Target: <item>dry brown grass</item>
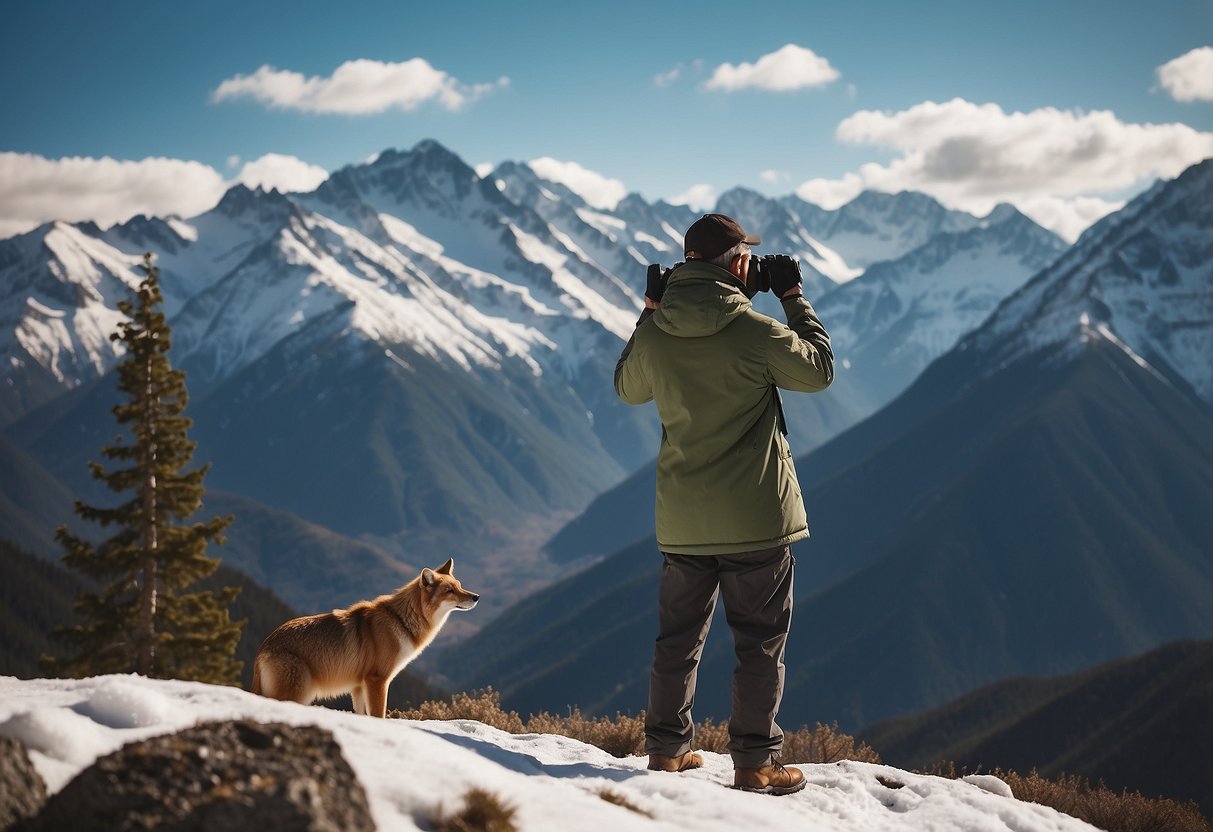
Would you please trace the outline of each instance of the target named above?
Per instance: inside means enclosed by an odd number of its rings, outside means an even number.
[[[574,707],[566,717],[558,717],[546,712],[531,716],[526,723],[526,732],[552,734],[569,737],[595,746],[617,757],[623,757],[642,754],[644,746],[644,716],[631,716],[617,713],[614,718],[600,717],[592,718],[583,716],[579,710]]]
[[[1148,798],[1137,792],[1116,792],[1101,785],[1093,786],[1084,778],[1074,775],[1062,775],[1055,779],[1045,779],[1034,770],[1026,777],[1013,772],[993,772],[1009,785],[1018,799],[1049,806],[1109,832],[1213,832],[1213,828],[1203,816],[1194,801],[1185,805],[1167,798]]]
[[[454,694],[448,702],[429,700],[414,708],[405,711],[393,710],[388,713],[388,717],[415,720],[440,720],[471,719],[512,734],[527,733],[526,727],[517,712],[503,710],[500,705],[500,694],[489,687],[482,691]]]
[[[408,711],[391,711],[390,717],[423,720],[472,719],[510,733],[545,733],[569,737],[597,747],[617,757],[644,754],[644,715],[617,714],[613,717],[586,717],[575,707],[565,717],[542,712],[524,720],[517,712],[502,710],[499,693],[490,687],[482,691],[456,694],[447,702],[430,701]],[[804,726],[795,731],[785,732],[783,759],[800,763],[831,763],[846,759],[880,764],[879,754],[863,743],[857,749],[854,738],[839,731],[836,723],[829,726],[819,724],[813,729]],[[724,753],[728,751],[728,724],[708,720],[696,727],[695,749]]]
[[[1034,769],[1026,777],[1013,771],[995,769],[989,772],[1007,783],[1017,799],[1050,807],[1108,832],[1213,832],[1213,825],[1206,820],[1195,803],[1181,804],[1172,799],[1160,797],[1152,798],[1127,790],[1117,792],[1101,784],[1096,786],[1081,776],[1064,774],[1052,779],[1043,777]],[[927,773],[954,778],[973,772],[958,772],[954,762],[938,763]]]
[[[865,743],[856,748],[854,738],[840,731],[837,724],[825,725],[818,723],[815,728],[801,727],[795,731],[785,731],[782,759],[790,762],[803,763],[833,763],[842,760],[850,760],[879,764],[881,760],[877,752]],[[696,728],[695,748],[718,753],[728,753],[728,722],[715,723],[708,719]]]
[[[448,816],[440,809],[433,821],[436,832],[518,832],[513,820],[516,810],[490,792],[480,789],[470,789],[464,796],[465,805],[463,809]]]
[[[603,788],[597,793],[599,797],[608,802],[621,807],[648,818],[654,818],[652,813],[638,807],[629,801],[626,797],[619,793],[609,789]]]

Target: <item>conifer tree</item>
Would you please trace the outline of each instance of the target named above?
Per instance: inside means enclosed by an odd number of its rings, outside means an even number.
[[[118,531],[97,546],[60,526],[55,536],[65,548],[64,563],[93,579],[100,590],[82,592],[75,608],[83,623],[57,632],[76,648],[74,656],[47,661],[48,669],[70,677],[130,671],[153,677],[237,684],[242,663],[233,658],[243,622],[231,622],[228,608],[239,588],[183,594],[185,588],[216,570],[220,560],[206,556],[207,542],[223,543],[222,533],[233,518],[218,516],[206,522],[184,524],[201,506],[208,464],[185,473],[197,445],[186,437],[192,421],[182,415],[188,401],[184,373],[169,365],[170,329],[160,308],[163,300],[151,254],[146,254],[142,266],[145,275],[133,300],[117,304],[127,319],[110,338],[125,345],[126,355],[116,368],[119,391],[126,397],[113,411],[119,424],[129,431],[100,452],[123,467],[107,470],[101,463],[90,463],[91,474],[115,492],[134,494],[114,508],[100,508],[76,501],[76,513],[84,519]]]

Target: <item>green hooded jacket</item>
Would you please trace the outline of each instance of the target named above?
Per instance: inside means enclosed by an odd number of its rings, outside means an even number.
[[[645,310],[614,371],[616,392],[626,403],[641,404],[655,399],[663,430],[657,469],[656,532],[660,550],[665,553],[723,555],[771,548],[809,537],[807,518],[783,422],[777,388],[814,393],[827,387],[833,379],[833,357],[829,337],[808,300],[798,296],[782,300],[787,326],[753,310],[740,281],[723,268],[693,260],[672,272],[659,310]]]

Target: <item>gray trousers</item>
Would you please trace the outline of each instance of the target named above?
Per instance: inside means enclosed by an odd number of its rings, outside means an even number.
[[[726,617],[733,634],[737,662],[734,670],[729,749],[735,768],[758,768],[770,764],[782,751],[783,733],[775,721],[783,691],[785,646],[792,613],[793,556],[789,545],[772,549],[726,556],[664,554],[659,601],[659,628],[651,673],[649,703],[646,715],[646,753],[678,756],[692,749],[693,731],[691,712],[695,695],[697,672],[718,595],[723,594]]]

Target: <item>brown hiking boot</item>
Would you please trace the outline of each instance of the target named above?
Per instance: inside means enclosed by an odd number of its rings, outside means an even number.
[[[796,768],[786,767],[777,762],[761,768],[736,768],[733,788],[745,791],[773,795],[788,795],[802,790],[806,785],[802,771]]]
[[[649,754],[648,770],[674,772],[681,772],[701,768],[704,760],[700,754],[692,752],[687,752],[678,756],[670,756],[655,754]]]

